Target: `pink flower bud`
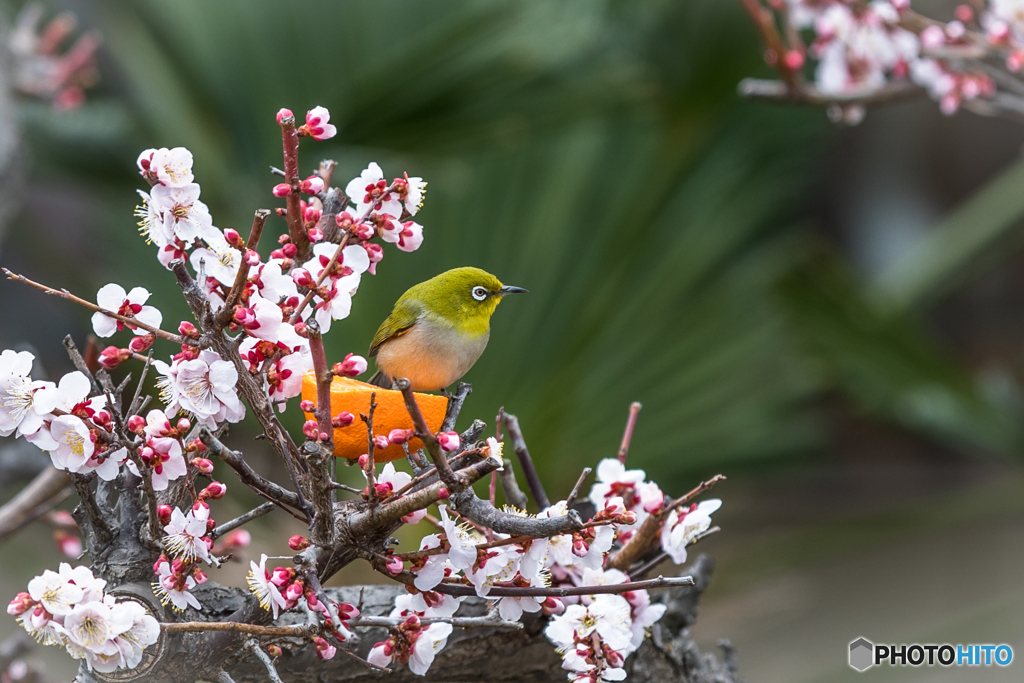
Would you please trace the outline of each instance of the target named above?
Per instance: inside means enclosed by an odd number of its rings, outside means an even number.
[[[237,529],[224,536],[223,540],[223,544],[226,549],[239,548],[245,548],[249,546],[251,542],[251,535],[246,529]]]
[[[212,473],[214,469],[214,465],[209,459],[199,457],[192,459],[191,464],[200,472],[205,475],[208,475]]]
[[[364,453],[365,454],[360,455],[358,459],[358,464],[360,468],[364,470],[367,468],[369,460],[368,458],[368,454]]]
[[[179,326],[178,331],[183,335],[193,338],[198,338],[202,335],[197,328],[191,323],[187,321],[182,321]]]
[[[340,619],[343,621],[347,621],[359,616],[360,612],[354,605],[343,601],[340,605],[335,604]]]
[[[98,360],[99,364],[105,369],[110,370],[114,369],[128,358],[131,353],[129,349],[119,349],[113,346],[107,346],[100,354]]]
[[[184,434],[188,432],[191,427],[190,421],[186,418],[182,417],[177,421],[176,425],[176,429],[180,434]]]
[[[586,542],[577,536],[574,536],[572,549],[572,553],[578,557],[584,557],[588,554],[589,548]]]
[[[307,231],[308,240],[313,243],[318,243],[324,240],[324,233],[318,228],[313,228]]]
[[[128,347],[130,351],[141,354],[150,348],[155,341],[155,335],[151,333],[149,334],[133,337],[130,341]]]
[[[19,592],[15,598],[7,605],[7,613],[12,616],[19,616],[35,606],[35,602],[27,592]]]
[[[286,108],[283,108],[278,111],[276,116],[276,120],[279,125],[284,125],[283,122],[284,119],[289,118],[294,120],[294,115],[292,111]]]
[[[198,585],[204,584],[208,579],[207,574],[197,566],[195,566],[192,571],[192,577]]]
[[[367,371],[368,363],[364,357],[348,353],[341,363],[336,363],[332,368],[332,372],[336,375],[340,376],[355,377]]]
[[[300,535],[294,535],[288,539],[288,546],[293,550],[300,552],[308,548],[310,546],[308,539]]]
[[[286,183],[280,183],[275,185],[272,191],[273,195],[281,198],[289,196],[291,193],[291,187]]]
[[[227,491],[226,485],[220,482],[213,481],[201,491],[199,495],[201,500],[211,499],[215,500],[223,497]]]
[[[369,240],[375,235],[375,228],[370,224],[366,223],[362,223],[354,226],[351,230],[352,234],[359,239],[364,240]]]
[[[153,461],[156,454],[153,448],[147,446],[140,449],[139,453],[140,457],[144,462],[149,463]]]
[[[308,338],[308,332],[307,325],[303,322],[300,321],[294,325],[294,329],[297,335],[302,338]]]
[[[315,410],[315,404],[313,401],[306,399],[308,400],[302,400],[299,405],[300,409],[304,412],[310,413]]]
[[[388,441],[393,444],[400,445],[405,443],[411,439],[415,431],[411,429],[392,429],[387,436]]]
[[[237,231],[231,228],[227,228],[223,232],[225,240],[232,246],[238,249],[243,249],[246,245]]]
[[[302,429],[304,435],[309,439],[316,440],[319,435],[318,423],[312,419],[305,422]]]
[[[186,445],[186,451],[191,452],[205,452],[208,450],[204,443],[198,438],[197,438]]]
[[[417,510],[405,516],[401,517],[401,521],[406,524],[418,524],[427,514],[426,508],[421,510]]]
[[[307,270],[303,268],[297,268],[290,273],[293,280],[297,287],[311,288],[315,286],[315,280]]]
[[[270,580],[273,584],[279,588],[283,587],[291,581],[294,575],[294,570],[286,567],[276,567],[272,572]]]
[[[332,425],[336,428],[342,428],[350,425],[355,421],[355,417],[350,411],[343,411],[332,418]]]
[[[261,261],[260,255],[256,251],[247,249],[244,254],[244,259],[245,263],[251,267],[254,267],[259,265]]]
[[[77,535],[57,530],[54,534],[54,539],[60,552],[67,557],[74,559],[78,558],[82,555],[83,549],[83,545],[81,540]]]
[[[383,248],[377,244],[365,244],[364,247],[371,263],[376,263],[382,260],[384,255]]]
[[[146,425],[145,419],[139,415],[131,415],[127,421],[127,427],[130,432],[140,435],[144,433],[144,429]]]
[[[387,559],[386,566],[387,571],[393,575],[401,574],[404,569],[404,563],[399,557],[392,556]]]
[[[449,490],[445,487],[441,487],[438,492],[439,499],[443,500],[447,500],[450,495]]]
[[[233,320],[243,327],[247,329],[257,324],[255,312],[252,309],[239,306],[235,310],[233,316]]]
[[[281,251],[286,258],[290,259],[294,258],[297,254],[298,250],[295,244],[291,243],[287,243],[282,247]]]
[[[459,449],[461,442],[459,434],[454,431],[449,431],[447,432],[442,432],[437,435],[437,439],[442,449],[447,452],[453,452]]]
[[[303,213],[303,219],[305,223],[318,223],[322,215],[322,209],[315,206],[308,206]]]
[[[548,596],[541,605],[541,608],[545,614],[551,616],[563,614],[565,607],[561,600],[555,597]]]
[[[111,425],[112,418],[111,414],[105,410],[100,410],[95,413],[92,419],[94,423],[103,428],[107,428]]]
[[[330,660],[336,655],[336,647],[332,645],[322,637],[315,637],[313,641],[316,647],[316,653],[318,658],[322,660]]]
[[[283,656],[283,651],[278,645],[270,644],[266,644],[262,646],[264,650],[268,654],[272,657],[277,658]]]
[[[382,435],[378,435],[373,438],[374,445],[376,449],[383,449],[387,448],[390,444],[387,436]]]
[[[320,193],[324,188],[324,181],[319,176],[313,175],[302,181],[300,188],[303,193],[314,195]]]
[[[294,581],[288,585],[283,593],[285,598],[290,601],[296,601],[303,595],[304,589],[304,583],[301,581]]]

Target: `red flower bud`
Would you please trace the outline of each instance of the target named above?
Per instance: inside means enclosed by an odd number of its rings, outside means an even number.
[[[387,448],[390,444],[387,436],[379,435],[373,437],[373,441],[375,448],[379,449],[383,449]]]
[[[308,539],[300,535],[294,535],[288,539],[288,546],[293,550],[300,552],[308,548],[310,546]]]
[[[270,644],[266,644],[262,646],[265,652],[266,652],[272,657],[277,658],[283,656],[283,651],[278,645]]]
[[[146,425],[145,419],[139,415],[131,415],[127,421],[127,426],[128,430],[141,436]]]
[[[332,368],[333,374],[340,376],[355,377],[367,371],[368,364],[366,359],[360,356],[349,353],[341,363],[336,363]]]
[[[202,335],[197,328],[191,323],[187,321],[182,321],[179,326],[178,331],[183,335],[193,338],[198,338]]]
[[[308,439],[317,440],[319,433],[317,421],[312,419],[305,422],[302,429],[303,433]]]
[[[203,474],[208,475],[212,473],[214,468],[212,461],[205,458],[199,457],[192,459],[191,463],[197,470]]]
[[[174,509],[169,505],[161,505],[157,507],[158,512],[158,516],[161,524],[166,525],[170,523],[172,513]]]
[[[277,197],[283,198],[289,196],[291,193],[291,188],[289,184],[285,183],[279,183],[272,188],[272,193]]]
[[[238,249],[243,249],[246,245],[237,231],[231,228],[227,228],[223,232],[225,240],[232,246]]]
[[[405,443],[411,439],[415,431],[411,429],[392,429],[387,436],[388,441],[393,444],[400,445]]]
[[[439,499],[443,500],[447,500],[449,498],[450,494],[446,487],[441,487],[438,492]]]
[[[313,228],[307,231],[307,235],[310,242],[314,243],[318,243],[323,241],[324,237],[324,233],[318,228]]]
[[[178,420],[176,424],[176,428],[179,433],[183,434],[188,432],[191,427],[191,423],[188,419],[183,417]]]
[[[387,559],[386,568],[389,573],[393,575],[401,574],[404,569],[404,563],[399,557],[392,556]]]
[[[342,428],[350,425],[355,421],[355,417],[350,411],[343,411],[332,418],[332,425],[336,428]]]
[[[99,364],[105,369],[112,370],[129,358],[131,353],[129,349],[119,349],[113,346],[107,346],[100,354],[98,360]]]
[[[358,459],[358,464],[360,468],[365,470],[367,468],[369,460],[368,458],[368,454],[364,453],[365,454],[360,455]]]
[[[129,348],[132,352],[142,354],[152,346],[156,338],[154,334],[147,334],[144,335],[133,337],[129,343]]]
[[[441,432],[437,434],[437,439],[442,449],[448,452],[455,452],[460,446],[460,437],[458,433],[453,431],[449,431],[447,432]]]
[[[313,401],[309,400],[302,400],[299,405],[301,410],[304,412],[310,413],[315,410],[315,405]]]
[[[227,490],[226,485],[220,482],[212,482],[200,492],[199,496],[201,500],[212,499],[216,500],[221,498],[226,494]]]
[[[285,257],[290,259],[295,257],[298,250],[295,244],[289,243],[283,246],[281,250]]]
[[[283,121],[287,118],[294,120],[294,115],[292,111],[286,108],[282,108],[277,112],[276,116],[276,120],[279,125],[284,125]]]

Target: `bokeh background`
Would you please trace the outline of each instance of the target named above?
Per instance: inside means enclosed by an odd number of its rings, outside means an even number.
[[[169,326],[187,313],[172,282],[135,231],[136,156],[144,147],[187,146],[217,226],[247,228],[255,207],[277,207],[268,166],[281,164],[276,109],[328,106],[340,133],[330,142],[302,144],[304,174],[322,158],[336,158],[339,185],[376,159],[391,176],[405,171],[428,179],[424,246],[412,255],[389,251],[376,277],[365,277],[349,319],[331,329],[328,356],[363,351],[394,300],[409,286],[450,267],[474,264],[532,292],[498,309],[488,351],[467,377],[475,389],[462,415],[492,422],[500,406],[517,415],[551,494],[566,495],[582,466],[615,454],[630,401],[644,403],[629,461],[676,495],[713,473],[726,473],[719,533],[701,544],[719,563],[694,633],[708,650],[722,637],[737,645],[743,675],[759,683],[813,683],[856,679],[846,664],[847,643],[860,635],[877,642],[1006,642],[1024,654],[1024,392],[1024,253],[1024,128],[967,114],[944,118],[928,100],[873,109],[857,128],[834,128],[822,111],[740,101],[735,86],[743,76],[768,75],[756,37],[736,0],[462,0],[287,3],[280,0],[48,0],[47,15],[67,10],[102,37],[98,82],[82,107],[65,112],[29,98],[18,102],[19,162],[0,250],[1,265],[90,298],[106,282],[148,287]],[[60,340],[68,333],[82,344],[90,330],[88,312],[7,281],[0,282],[0,348],[31,347],[51,376],[71,370]],[[59,558],[47,527],[37,524],[0,548],[0,588],[10,595]],[[1005,670],[873,670],[872,678],[887,681],[1019,680],[1018,664]],[[252,525],[254,554],[286,552],[266,545],[294,531],[288,520],[272,515]],[[266,472],[278,466],[244,424],[231,437]],[[6,498],[30,475],[31,460],[2,481]],[[236,486],[220,517],[254,502]],[[214,579],[240,582],[245,567],[238,563]],[[921,8],[942,17],[953,5],[924,2]],[[374,580],[356,566],[336,580]],[[10,21],[21,5],[3,2],[0,11]]]

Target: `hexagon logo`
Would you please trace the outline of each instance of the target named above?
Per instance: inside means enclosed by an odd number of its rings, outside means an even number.
[[[861,637],[849,644],[849,665],[856,670],[862,672],[873,666],[873,643]]]

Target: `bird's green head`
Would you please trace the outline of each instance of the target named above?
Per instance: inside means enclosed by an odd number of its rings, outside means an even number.
[[[444,272],[414,287],[409,293],[424,303],[430,312],[442,317],[469,334],[487,332],[490,318],[497,306],[505,295],[526,292],[524,288],[504,285],[493,275],[476,267],[461,267]]]

